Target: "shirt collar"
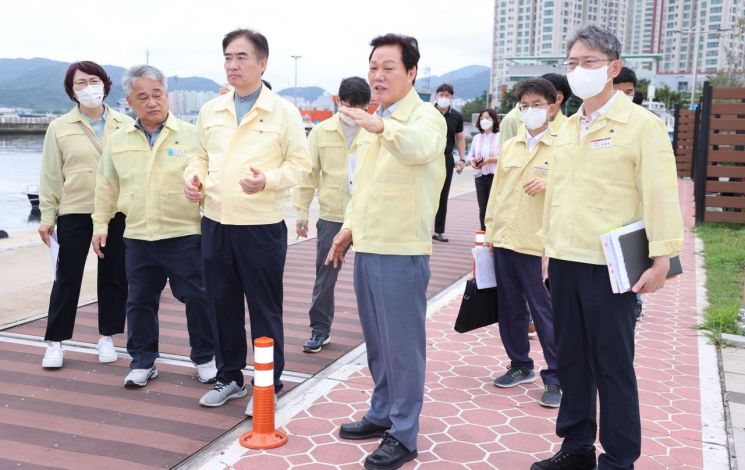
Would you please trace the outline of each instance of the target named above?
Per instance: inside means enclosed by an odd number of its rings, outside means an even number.
[[[380,117],[384,119],[388,118],[394,113],[396,109],[403,100],[405,96],[399,100],[388,107],[384,111],[382,104],[376,110],[376,114]]]
[[[580,121],[584,123],[591,123],[593,122],[602,115],[609,111],[617,99],[621,91],[616,91],[608,100],[605,104],[595,111],[590,114],[589,118],[585,116],[584,109],[584,105],[577,111],[580,117]]]

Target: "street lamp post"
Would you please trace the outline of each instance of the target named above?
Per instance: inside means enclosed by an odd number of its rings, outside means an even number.
[[[699,44],[700,36],[704,34],[719,33],[727,32],[733,30],[730,28],[720,29],[722,28],[705,30],[698,28],[692,28],[694,29],[682,30],[672,30],[673,33],[688,34],[694,34],[694,48],[692,68],[692,83],[691,90],[690,107],[693,107],[695,101],[695,97],[697,81],[698,66]]]
[[[294,93],[293,95],[295,99],[295,104],[297,107],[297,89],[298,85],[297,76],[297,69],[298,59],[302,58],[302,56],[300,55],[294,55],[290,56],[294,59],[294,64],[295,68],[294,71]]]

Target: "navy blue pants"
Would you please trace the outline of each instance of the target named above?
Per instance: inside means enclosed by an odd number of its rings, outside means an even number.
[[[214,328],[208,313],[204,285],[199,234],[181,237],[152,241],[148,241],[125,238],[127,276],[130,281],[127,305],[128,338],[127,349],[132,358],[130,368],[135,369],[146,369],[152,367],[158,355],[159,330],[158,313],[160,297],[168,279],[174,297],[186,305],[186,316],[191,350],[190,357],[195,364],[202,364],[211,361],[215,353],[215,341]]]
[[[390,434],[411,451],[417,449],[417,436],[419,429],[419,417],[423,404],[426,357],[426,331],[425,326],[427,302],[426,293],[430,277],[429,256],[383,255],[357,252],[355,256],[354,273],[354,283],[359,315],[367,349],[368,364],[374,384],[370,407],[365,417],[367,421],[377,425],[390,427]]]
[[[593,451],[596,434],[596,401],[599,396],[600,441],[605,452],[598,460],[599,469],[631,469],[640,455],[641,441],[640,416],[637,385],[633,362],[636,295],[632,293],[612,294],[607,266],[595,265],[551,259],[549,265],[549,274],[557,349],[558,369],[563,395],[557,419],[557,435],[563,439],[562,450],[575,455]]]
[[[494,248],[495,269],[498,287],[499,328],[500,336],[511,363],[511,367],[519,367],[531,370],[535,367],[530,355],[530,343],[528,337],[528,325],[532,316],[548,368],[541,371],[541,377],[545,385],[560,385],[557,373],[553,318],[550,296],[543,283],[542,276],[541,257],[523,254],[503,248]]]
[[[58,216],[56,229],[58,241],[60,245],[55,277],[50,298],[45,341],[63,341],[72,338],[86,260],[89,253],[93,231],[93,224],[90,214],[69,214]],[[125,217],[123,213],[118,213],[109,221],[107,243],[102,250],[105,255],[103,259],[98,258],[97,281],[99,335],[110,336],[124,332],[126,314],[127,282],[125,271],[125,248],[122,236],[125,228]]]
[[[284,340],[282,315],[283,289],[283,275],[287,249],[287,230],[284,221],[265,225],[224,225],[203,216],[202,221],[202,249],[205,265],[205,277],[209,309],[214,317],[217,330],[218,346],[222,364],[218,363],[218,379],[224,383],[235,382],[240,385],[245,382],[241,371],[246,365],[247,349],[244,298],[248,306],[252,340],[266,335],[274,340],[274,380],[275,392],[279,391],[283,385],[280,379],[284,368]]]

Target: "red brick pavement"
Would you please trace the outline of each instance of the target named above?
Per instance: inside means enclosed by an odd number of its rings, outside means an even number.
[[[543,408],[536,402],[543,390],[540,382],[504,390],[493,387],[491,380],[510,364],[499,339],[497,326],[489,327],[472,334],[458,335],[452,329],[461,296],[457,296],[428,320],[426,390],[418,444],[419,458],[403,468],[481,469],[492,468],[508,469],[528,468],[531,462],[549,456],[558,449],[559,441],[554,432],[556,411]],[[697,336],[692,326],[696,323],[696,282],[694,242],[691,232],[693,211],[690,181],[680,181],[681,202],[686,222],[686,235],[681,259],[685,274],[671,282],[659,293],[645,296],[644,317],[637,326],[636,366],[640,392],[643,444],[637,468],[648,470],[672,468],[703,468],[701,406],[700,401]],[[352,442],[340,440],[337,435],[340,424],[363,416],[368,406],[372,385],[368,370],[363,368],[295,415],[284,428],[291,438],[285,447],[268,451],[247,451],[235,461],[233,469],[329,468],[342,469],[358,468],[366,455],[377,446],[377,441]],[[532,341],[537,366],[544,366],[538,342]]]

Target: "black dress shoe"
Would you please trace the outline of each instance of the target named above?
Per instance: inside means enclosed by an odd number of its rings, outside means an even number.
[[[596,456],[594,450],[582,455],[570,454],[561,450],[550,458],[539,462],[533,463],[530,468],[532,470],[592,470],[596,468]]]
[[[417,457],[417,450],[410,451],[395,438],[389,434],[385,433],[383,440],[377,449],[365,459],[364,465],[365,469],[372,470],[392,470],[400,468],[403,464]]]
[[[435,240],[442,242],[448,242],[449,240],[444,234],[436,233],[432,235],[432,239]]]
[[[339,435],[345,439],[358,440],[367,439],[375,437],[382,437],[389,427],[378,426],[369,422],[364,418],[362,420],[351,423],[346,423],[341,425]]]

